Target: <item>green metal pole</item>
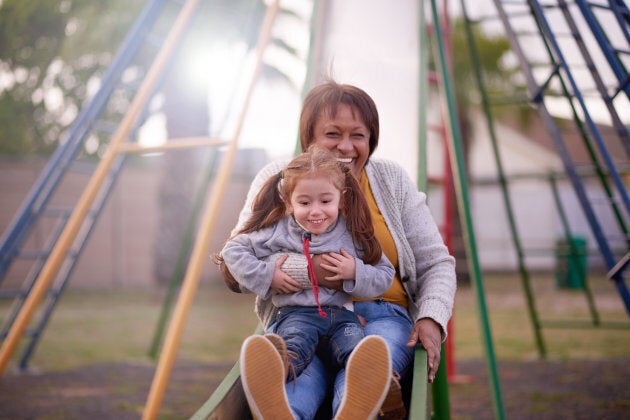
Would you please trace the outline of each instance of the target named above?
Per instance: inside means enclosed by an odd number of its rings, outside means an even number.
[[[443,343],[441,349],[441,356],[439,366],[432,387],[432,394],[434,413],[434,418],[441,420],[450,420],[450,404],[448,384],[448,375],[447,368],[446,349]]]
[[[175,296],[181,284],[185,272],[186,264],[192,248],[195,231],[201,210],[203,206],[206,193],[215,169],[216,159],[217,154],[216,149],[214,149],[209,163],[206,168],[205,174],[197,192],[195,201],[182,242],[176,263],[169,281],[169,285],[165,299],[162,308],[149,352],[149,357],[156,360],[164,336],[165,328],[175,300]]]
[[[315,59],[315,50],[318,48],[317,43],[319,40],[319,35],[318,30],[320,23],[320,18],[322,14],[322,9],[325,8],[325,2],[314,0],[313,3],[310,22],[309,45],[308,55],[306,65],[306,72],[301,94],[301,98],[303,99],[311,88],[313,83],[313,77],[312,70]],[[294,150],[294,155],[296,156],[301,153],[301,143],[298,129],[298,134],[296,138],[296,142]]]
[[[422,346],[417,345],[414,352],[413,377],[413,388],[410,402],[408,419],[413,420],[425,420],[431,418],[428,391],[429,393],[427,378],[428,374],[427,361],[427,355],[426,351]]]
[[[420,191],[428,192],[427,165],[427,150],[428,128],[426,114],[427,114],[428,82],[428,52],[427,33],[425,11],[425,1],[421,0],[419,6],[419,23],[420,27],[419,34],[419,75],[418,82],[419,86],[418,95],[418,153],[417,176],[417,184]]]
[[[418,97],[418,153],[417,176],[417,183],[419,191],[428,192],[427,159],[428,126],[427,121],[427,108],[429,84],[428,57],[428,45],[427,38],[428,32],[426,27],[425,4],[424,0],[419,1],[419,22],[420,26],[419,35],[419,77],[418,82],[419,86]],[[450,408],[446,356],[446,350],[444,345],[442,345],[440,362],[432,388],[433,411],[435,419],[441,419],[446,420],[450,419]],[[418,385],[414,384],[414,392],[416,392],[415,387]],[[416,359],[415,363],[420,362]]]
[[[567,216],[561,201],[555,176],[551,175],[549,178],[551,189],[558,212],[565,234],[565,240],[569,248],[569,254],[571,258],[571,262],[577,271],[578,276],[583,280],[583,288],[591,316],[591,317],[594,326],[600,326],[600,319],[599,314],[596,308],[595,301],[588,282],[587,273],[579,260],[578,255],[579,250],[577,250],[573,241],[573,236]]]
[[[480,312],[481,330],[483,334],[486,360],[491,388],[494,414],[496,418],[501,419],[505,418],[502,402],[501,393],[489,322],[481,273],[476,247],[471,213],[469,204],[465,166],[461,144],[461,137],[457,119],[456,109],[447,66],[444,48],[437,10],[436,0],[432,0],[431,4],[436,38],[438,49],[440,71],[438,73],[442,76],[443,98],[448,111],[451,147],[449,149],[453,169],[456,173],[454,179],[457,192],[457,200],[462,221],[463,231],[472,278],[475,288]]]
[[[534,294],[532,290],[530,278],[525,262],[525,256],[517,227],[512,204],[510,199],[507,182],[499,150],[497,138],[494,128],[494,123],[488,97],[480,69],[481,65],[479,61],[479,57],[474,40],[474,35],[470,28],[470,20],[467,13],[465,1],[460,1],[465,21],[465,27],[475,76],[481,96],[481,100],[491,141],[495,162],[497,166],[497,170],[505,208],[509,223],[512,240],[517,256],[518,265],[522,286],[524,290],[530,318],[533,328],[539,355],[543,360],[546,356],[546,349],[540,321],[536,308]]]

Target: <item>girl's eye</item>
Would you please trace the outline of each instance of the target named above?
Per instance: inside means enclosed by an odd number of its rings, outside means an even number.
[[[331,137],[336,137],[340,134],[337,132],[328,132],[327,131],[326,136]]]

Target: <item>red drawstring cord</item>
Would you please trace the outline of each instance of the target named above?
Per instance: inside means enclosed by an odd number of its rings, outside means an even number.
[[[308,268],[309,276],[315,299],[318,309],[319,315],[325,318],[326,314],[322,309],[320,304],[318,295],[319,291],[318,281],[314,271],[312,260],[310,255],[309,246],[309,242],[311,238],[311,234],[307,232],[303,236],[303,247],[304,253],[307,259]]]

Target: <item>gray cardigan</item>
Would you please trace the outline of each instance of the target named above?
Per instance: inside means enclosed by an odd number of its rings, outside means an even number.
[[[264,299],[270,299],[275,307],[294,306],[316,306],[316,301],[312,289],[304,289],[300,292],[288,294],[275,294],[270,287],[275,269],[275,257],[287,253],[303,253],[303,237],[305,230],[290,216],[286,216],[273,226],[249,233],[240,234],[228,241],[221,252],[227,267],[240,285]],[[319,288],[319,301],[322,306],[343,306],[351,301],[350,296],[365,298],[373,298],[387,291],[391,285],[395,272],[393,267],[384,254],[376,265],[365,264],[359,257],[343,216],[339,215],[336,222],[324,233],[317,235],[313,234],[309,244],[310,254],[321,254],[331,252],[340,252],[341,247],[355,257],[355,278],[343,281],[343,292],[323,287]]]
[[[399,274],[409,298],[408,312],[413,321],[429,317],[441,325],[443,340],[446,336],[446,327],[452,313],[456,288],[455,259],[449,254],[426,202],[426,195],[418,190],[403,168],[395,162],[371,157],[365,167],[374,197],[394,240],[398,254]],[[289,161],[276,161],[267,165],[257,174],[250,187],[245,204],[241,212],[237,226],[241,226],[251,213],[251,203],[266,179],[280,171]],[[275,313],[275,309],[269,300],[256,298],[256,312],[265,328]]]

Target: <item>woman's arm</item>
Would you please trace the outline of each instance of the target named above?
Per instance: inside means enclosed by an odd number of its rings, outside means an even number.
[[[321,265],[324,261],[321,254],[319,255],[314,255],[312,258],[314,270],[316,276],[318,280],[319,285],[324,287],[329,288],[334,290],[343,291],[343,282],[333,281],[326,280],[326,277],[334,276],[334,273],[321,267]],[[302,255],[305,261],[307,259]]]
[[[253,201],[265,182],[272,176],[278,173],[285,166],[286,162],[282,161],[273,161],[262,168],[255,176],[250,185],[245,202],[239,214],[238,221],[231,234],[232,237],[247,220],[251,215]]]
[[[322,258],[325,262],[321,264],[321,268],[331,270],[334,274],[324,280],[343,282],[343,291],[355,297],[364,298],[374,298],[387,291],[391,286],[395,273],[394,267],[383,253],[378,263],[374,264],[367,264],[359,258],[353,256],[342,248],[339,253],[333,252],[327,254],[323,254]],[[344,270],[344,266],[347,261],[350,270]]]
[[[433,383],[440,362],[441,354],[441,344],[446,337],[447,331],[447,324],[451,316],[456,288],[455,259],[450,255],[426,202],[426,194],[417,191],[409,178],[408,185],[408,192],[403,201],[401,216],[406,238],[413,252],[416,272],[415,290],[412,290],[412,297],[418,309],[418,313],[407,344],[410,348],[420,343],[427,352],[428,380]]]

